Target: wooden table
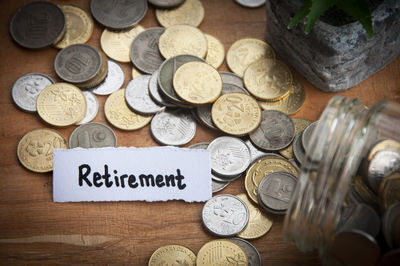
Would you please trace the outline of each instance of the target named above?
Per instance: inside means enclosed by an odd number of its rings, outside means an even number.
[[[2,150],[0,157],[0,167],[2,171],[0,187],[0,264],[87,264],[146,265],[149,258],[155,249],[165,244],[180,244],[188,247],[197,253],[203,244],[215,238],[203,228],[201,218],[202,203],[188,203],[177,201],[149,203],[143,202],[52,203],[52,174],[36,174],[25,169],[19,162],[16,155],[17,144],[23,135],[32,129],[50,127],[39,120],[38,115],[21,111],[13,103],[11,97],[11,88],[14,81],[24,74],[34,72],[46,74],[59,81],[53,67],[53,62],[58,50],[54,48],[33,51],[22,48],[13,42],[8,32],[9,24],[12,14],[27,1],[3,1],[0,11],[0,35],[1,39],[0,60],[0,79],[1,89],[0,100],[1,128],[0,139]],[[199,29],[220,39],[223,43],[227,52],[233,42],[241,38],[250,37],[265,40],[266,24],[266,14],[265,7],[248,9],[238,5],[232,0],[203,0],[205,11],[205,17]],[[275,216],[272,228],[268,234],[259,239],[252,241],[262,255],[264,265],[320,265],[317,252],[300,253],[294,245],[284,242],[282,238],[283,216]],[[357,97],[366,104],[370,105],[381,98],[400,102],[400,56],[384,69],[352,89],[338,94],[353,98]],[[316,120],[334,93],[325,93],[318,90],[292,69],[295,78],[299,79],[306,89],[306,101],[303,108],[293,116]],[[158,145],[150,135],[149,126],[139,130],[127,132],[113,128],[117,136],[119,146],[132,146],[141,147]],[[211,141],[220,134],[199,125],[195,137],[188,145],[205,141]],[[244,179],[240,178],[229,185],[222,193],[234,194],[245,193]],[[159,26],[155,18],[154,8],[150,6],[148,12],[140,24],[145,28]],[[99,39],[103,29],[97,23],[88,44],[100,48]],[[89,1],[69,0],[52,1],[58,4],[74,4],[89,12]],[[108,124],[105,118],[103,108],[107,96],[99,96],[100,110],[94,121]],[[122,64],[125,74],[125,86],[131,78],[131,63]],[[67,139],[75,126],[64,128],[57,128]],[[228,70],[225,62],[218,70]]]

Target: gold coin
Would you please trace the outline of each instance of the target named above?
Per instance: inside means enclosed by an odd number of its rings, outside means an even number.
[[[161,247],[154,251],[149,260],[148,266],[171,265],[179,265],[192,266],[196,266],[196,255],[191,250],[184,246],[178,245],[166,245]]]
[[[279,60],[269,59],[264,58],[257,61],[249,65],[245,72],[244,71],[243,81],[246,88],[252,95],[261,100],[268,101],[277,101],[289,95],[290,89],[292,88],[293,80],[292,75],[289,69],[286,64]]]
[[[305,92],[304,88],[301,83],[296,80],[294,80],[293,85],[292,85],[290,90],[288,96],[281,100],[273,102],[262,101],[258,101],[260,106],[263,110],[277,110],[286,113],[287,115],[291,115],[297,112],[303,105],[305,101]]]
[[[237,234],[238,237],[249,240],[259,238],[267,233],[270,229],[273,223],[273,218],[269,213],[263,212],[252,202],[248,198],[246,194],[243,193],[235,196],[239,197],[246,204],[249,210],[249,219],[248,223],[244,229],[244,230]]]
[[[293,174],[297,177],[299,174],[297,168],[289,161],[283,158],[272,156],[265,156],[254,163],[249,167],[246,173],[245,180],[245,187],[247,194],[252,201],[258,204],[257,197],[257,189],[259,184],[263,178],[265,176],[273,172],[282,171],[288,172]],[[280,187],[276,189],[281,189]]]
[[[142,75],[142,73],[140,73],[133,65],[132,67],[132,79],[133,79],[137,77]]]
[[[249,262],[248,263],[248,258],[244,250],[239,246],[233,242],[228,240],[222,239],[218,239],[209,242],[203,245],[199,251],[197,255],[196,265],[199,266],[224,265],[240,265],[247,266]]]
[[[394,172],[382,180],[380,185],[378,194],[380,199],[383,210],[387,209],[389,207],[393,204],[398,203],[400,202],[400,172]]]
[[[221,66],[224,60],[225,56],[225,50],[223,45],[220,40],[208,34],[204,34],[207,40],[207,53],[205,58],[206,62],[212,66],[216,69]]]
[[[353,181],[354,187],[357,192],[365,202],[377,209],[379,208],[379,200],[377,196],[363,181],[361,176],[359,175],[357,175],[354,179]]]
[[[188,103],[200,105],[201,104],[205,104],[213,102],[220,96],[222,89],[222,79],[218,71],[207,63],[197,61],[193,61],[184,64],[177,69],[173,77],[173,84],[174,90],[179,97]]]
[[[57,48],[62,49],[70,45],[75,44],[82,44],[87,42],[90,38],[93,32],[94,23],[91,17],[87,12],[80,8],[72,5],[59,5],[64,14],[65,18],[66,26],[66,30],[64,35],[61,40],[54,45]]]
[[[292,118],[293,123],[294,121],[295,129],[295,136],[299,135],[306,127],[312,123],[312,121],[308,119],[300,118]],[[284,149],[279,151],[279,153],[283,156],[288,159],[290,159],[294,158],[293,147],[293,141],[289,146]]]
[[[187,54],[197,56],[201,58],[204,58],[207,52],[207,40],[203,33],[198,29],[192,26],[186,25],[175,25],[177,26],[172,26],[166,29],[159,39],[159,49],[162,56],[167,59],[174,56],[182,54]]]
[[[24,135],[20,141],[17,148],[17,155],[19,160],[24,167],[34,172],[42,173],[52,171],[53,167],[53,149],[68,149],[67,140],[60,133],[54,130],[45,128],[33,130]]]
[[[57,83],[50,85],[43,89],[38,96],[36,104],[39,116],[46,122],[54,126],[65,126],[72,125],[82,120],[86,113],[86,100],[84,95],[78,87],[68,83]]]
[[[143,116],[136,113],[130,110],[125,101],[125,89],[123,88],[116,91],[109,95],[105,103],[104,107],[105,115],[107,119],[111,124],[117,128],[124,130],[135,130],[143,127],[147,125],[151,120],[153,116]]]
[[[377,143],[371,150],[368,155],[368,161],[372,160],[372,159],[377,152],[383,150],[389,150],[396,151],[400,152],[400,143],[394,140],[390,139],[386,139]]]
[[[190,25],[194,27],[199,26],[202,21],[204,17],[204,8],[202,4],[199,0],[186,0],[183,4],[176,8],[170,9],[156,9],[156,17],[159,23],[164,27],[169,27],[177,25]]]
[[[112,31],[105,29],[102,34],[100,40],[100,44],[102,49],[106,54],[109,57],[119,62],[130,62],[130,47],[133,40],[136,36],[144,30],[143,26],[137,25],[131,29],[127,31]]]
[[[213,121],[217,128],[226,133],[232,135],[241,136],[253,131],[257,128],[261,121],[261,111],[255,99],[248,95],[241,93],[228,93],[230,94],[225,94],[218,98],[214,103],[211,110],[212,121]]]
[[[99,51],[101,55],[101,66],[99,72],[91,79],[90,80],[83,83],[80,83],[74,84],[80,88],[85,89],[87,89],[92,88],[100,84],[106,77],[108,73],[108,63],[106,55],[103,52]]]
[[[265,42],[257,39],[249,38],[244,38],[246,39],[241,39],[232,44],[227,53],[227,63],[229,68],[236,74],[242,77],[246,68],[252,63],[260,59],[265,58],[275,59],[275,53],[271,46],[270,46]]]

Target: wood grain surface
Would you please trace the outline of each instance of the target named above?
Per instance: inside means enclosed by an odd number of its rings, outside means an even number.
[[[52,174],[36,174],[25,169],[18,161],[16,153],[17,144],[24,134],[33,129],[51,127],[40,120],[37,114],[28,113],[20,110],[13,104],[11,97],[11,86],[21,75],[32,72],[43,73],[58,81],[53,65],[58,49],[50,48],[34,51],[22,48],[12,41],[9,32],[9,23],[12,15],[20,7],[30,1],[1,1],[0,16],[0,102],[0,141],[1,145],[0,168],[3,172],[0,177],[0,264],[6,265],[33,264],[41,265],[50,264],[146,265],[150,256],[158,247],[168,244],[178,244],[186,246],[197,253],[203,244],[215,238],[203,228],[201,218],[202,203],[186,203],[179,201],[149,203],[145,202],[52,203]],[[265,40],[266,24],[266,11],[264,6],[256,9],[247,9],[237,4],[232,0],[203,0],[205,11],[205,18],[199,27],[203,32],[213,35],[222,41],[227,51],[231,44],[240,38],[249,37]],[[282,238],[283,216],[274,216],[274,223],[270,232],[262,238],[252,241],[261,254],[264,265],[321,265],[317,252],[301,253],[294,245],[284,242]],[[368,106],[380,99],[387,99],[400,102],[400,57],[383,69],[357,86],[339,94],[353,98],[357,97]],[[291,69],[294,75],[306,87],[306,101],[304,107],[293,117],[300,117],[316,120],[327,103],[336,94],[321,92],[308,83],[303,77]],[[117,136],[119,146],[130,146],[143,147],[159,145],[152,139],[148,126],[140,130],[127,132],[113,128]],[[198,142],[211,141],[220,134],[199,125],[195,137],[187,146]],[[245,193],[244,179],[240,178],[229,185],[222,193],[236,194]],[[149,6],[149,10],[140,24],[146,28],[158,26],[153,6]],[[93,35],[87,44],[100,48],[100,38],[103,28],[96,23]],[[106,96],[98,96],[100,109],[95,121],[107,124],[103,109]],[[89,1],[53,1],[57,4],[74,4],[89,12]],[[125,74],[125,86],[131,78],[131,63],[122,64]],[[75,126],[56,129],[68,138]],[[225,62],[218,70],[228,70]]]

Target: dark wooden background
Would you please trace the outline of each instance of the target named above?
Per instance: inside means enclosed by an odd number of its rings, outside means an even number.
[[[1,1],[0,16],[0,115],[0,141],[1,145],[0,166],[2,173],[0,177],[0,264],[84,264],[147,265],[148,259],[156,248],[168,244],[180,244],[188,247],[197,253],[203,244],[215,238],[203,228],[201,218],[202,203],[186,203],[179,201],[150,203],[144,202],[52,203],[52,174],[36,174],[25,169],[18,161],[16,153],[17,145],[22,136],[30,130],[49,126],[40,121],[37,115],[21,111],[13,103],[11,97],[11,88],[14,81],[24,74],[34,72],[46,74],[59,81],[52,66],[58,50],[54,48],[32,51],[20,47],[13,42],[9,34],[9,24],[12,14],[21,6],[31,1]],[[241,38],[250,37],[265,40],[266,24],[266,12],[264,6],[256,9],[247,9],[237,4],[232,0],[203,0],[205,11],[205,17],[199,29],[218,38],[223,42],[226,52],[233,42]],[[264,265],[320,265],[317,252],[300,253],[294,245],[284,242],[282,238],[282,216],[274,216],[274,223],[269,233],[259,239],[252,241],[262,255]],[[338,94],[353,98],[357,97],[369,106],[381,98],[400,102],[400,57],[384,69],[352,89]],[[303,107],[294,117],[300,117],[316,120],[334,93],[325,93],[318,90],[292,69],[293,74],[306,88],[306,101]],[[149,125],[140,130],[127,132],[113,128],[117,136],[119,146],[134,146],[141,147],[158,145],[150,136]],[[219,134],[199,125],[195,137],[188,145],[200,142],[213,140]],[[245,192],[244,179],[240,178],[229,185],[222,193],[236,194]],[[148,12],[140,24],[145,28],[158,26],[153,6],[149,6]],[[91,38],[87,43],[100,49],[100,38],[103,28],[96,24]],[[89,1],[70,0],[58,1],[53,0],[57,4],[74,4],[89,12]],[[106,96],[98,96],[100,109],[95,121],[107,124],[103,109]],[[131,78],[131,63],[122,64],[126,76],[124,86]],[[75,126],[58,129],[67,139]],[[218,70],[228,70],[225,62]]]

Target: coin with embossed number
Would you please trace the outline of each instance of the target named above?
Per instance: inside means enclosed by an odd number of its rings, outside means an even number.
[[[136,24],[141,21],[147,12],[148,5],[146,0],[130,0],[120,1],[98,0],[91,0],[90,6],[91,12],[96,21],[102,25],[108,28],[116,30],[121,30],[132,27]]]
[[[80,126],[75,129],[71,134],[69,140],[69,146],[71,149],[76,147],[87,148],[113,147],[117,147],[117,141],[116,136],[112,129],[104,124],[92,122],[93,123],[87,123]]]
[[[222,136],[217,138],[210,143],[207,148],[210,151],[211,167],[214,173],[223,176],[227,176],[227,177],[239,175],[245,171],[250,163],[250,150],[244,142],[238,138],[226,136]]]
[[[248,258],[250,266],[260,266],[262,265],[262,261],[260,253],[258,251],[255,246],[254,246],[249,242],[241,238],[231,238],[230,241],[232,241],[241,247],[245,252]]]
[[[208,230],[213,234],[222,237],[226,237],[233,236],[237,234],[242,231],[247,224],[249,219],[249,211],[246,205],[242,200],[235,196],[227,194],[222,194],[213,197],[205,203],[203,207],[202,214],[202,219],[203,223]]]
[[[52,171],[53,165],[53,149],[66,149],[68,148],[66,139],[58,132],[54,130],[46,128],[39,128],[31,131],[25,134],[19,142],[17,149],[17,155],[19,160],[24,167],[34,172],[43,173]]]
[[[108,95],[120,89],[123,84],[125,77],[124,72],[121,66],[116,62],[112,60],[108,59],[108,73],[105,79],[102,83],[95,87],[90,90],[95,94],[100,95]]]
[[[185,0],[183,4],[175,8],[171,9],[156,9],[156,19],[162,26],[166,27],[170,27],[176,25],[190,25],[195,27],[199,26],[202,21],[204,17],[204,8],[200,0]]]
[[[154,102],[151,98],[149,94],[148,85],[149,87],[149,81],[151,77],[150,75],[142,75],[130,81],[127,85],[125,92],[125,98],[126,102],[131,109],[136,112],[140,114],[146,115],[150,115],[155,114],[162,111],[165,107],[159,105]]]
[[[59,41],[62,37],[65,31],[65,16],[61,9],[56,5],[52,3],[42,1],[44,2],[32,2],[18,9],[13,16],[10,23],[10,33],[15,42],[23,47],[33,49],[38,49],[46,47]]]
[[[130,58],[135,67],[141,71],[145,73],[151,74],[158,69],[164,60],[159,51],[158,46],[158,41],[161,35],[165,29],[160,27],[155,27],[153,28],[149,28],[142,32],[137,35],[132,42],[130,49]]]
[[[101,64],[102,62],[101,55],[97,49],[88,45],[84,44],[76,44],[68,46],[60,51],[56,56],[54,64],[55,70],[58,76],[62,79],[68,82],[73,83],[82,83],[88,81],[94,77],[100,70]]]
[[[283,113],[279,111],[271,110],[263,110],[262,115],[261,122],[257,129],[250,133],[249,136],[254,145],[261,149],[271,151],[275,151],[280,150],[286,147],[291,143],[294,138],[295,134],[295,127],[293,122],[290,117]]]
[[[223,239],[216,239],[218,240],[213,240],[203,245],[199,251],[197,256],[196,263],[197,266],[223,265],[238,265],[245,266],[249,265],[248,259],[246,254],[244,250],[238,245],[231,241]]]
[[[158,104],[162,106],[171,107],[175,107],[177,106],[167,101],[163,95],[161,94],[160,93],[158,82],[159,69],[158,71],[157,69],[151,76],[149,83],[149,94],[152,99]]]
[[[196,256],[193,251],[188,248],[184,246],[178,245],[166,245],[161,247],[154,251],[149,260],[148,265],[149,266],[172,265],[196,266]]]
[[[182,110],[166,110],[162,112],[155,115],[151,122],[150,130],[152,135],[156,141],[162,144],[167,145],[180,146],[185,144],[192,140],[196,132],[196,122],[188,111]]]
[[[95,118],[98,112],[99,107],[99,103],[96,96],[91,92],[89,91],[82,91],[85,97],[87,106],[86,111],[85,118],[76,124],[78,125],[90,122],[91,121]]]
[[[36,112],[36,101],[37,97],[42,90],[46,87],[54,83],[53,79],[52,79],[46,75],[38,73],[30,73],[24,75],[17,79],[13,85],[12,90],[12,96],[13,100],[17,106],[23,110],[31,112]]]

